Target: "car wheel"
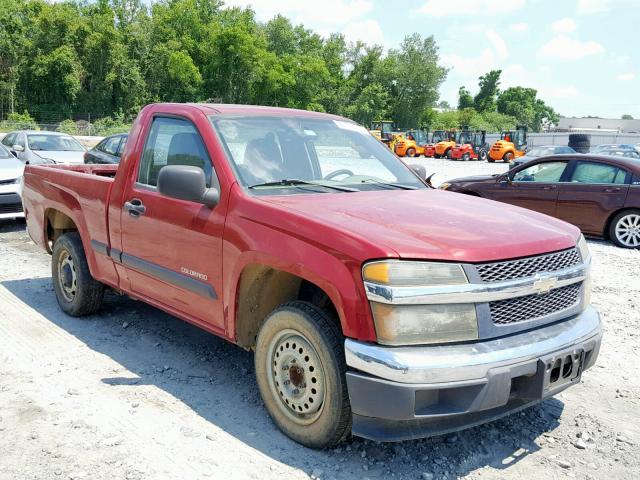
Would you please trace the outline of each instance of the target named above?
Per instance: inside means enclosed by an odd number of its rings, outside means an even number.
[[[462,160],[465,161],[469,161],[470,159],[470,154],[468,153],[464,153],[462,156]]]
[[[510,162],[514,159],[514,155],[512,152],[508,152],[504,154],[503,159],[505,163],[512,163]]]
[[[614,244],[620,247],[627,248],[640,248],[640,210],[627,210],[617,214],[610,223],[609,231],[609,235]]]
[[[102,304],[105,288],[103,284],[94,279],[91,275],[80,236],[76,231],[61,235],[54,243],[52,254],[52,278],[56,298],[61,309],[70,316],[80,316],[92,314],[99,310]]]
[[[306,302],[295,301],[282,305],[271,313],[264,322],[257,337],[255,353],[255,369],[258,386],[267,410],[278,427],[290,438],[310,448],[326,448],[337,444],[349,434],[351,429],[351,412],[345,376],[346,366],[344,355],[343,337],[338,326],[325,310]]]
[[[416,155],[416,150],[413,148],[408,148],[406,152],[406,156],[411,157],[415,157]]]

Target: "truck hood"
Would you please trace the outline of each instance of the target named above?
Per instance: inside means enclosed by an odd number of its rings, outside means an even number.
[[[54,160],[58,164],[84,164],[84,151],[47,151],[40,150],[32,152],[43,158],[48,158]]]
[[[399,258],[481,262],[529,256],[569,248],[575,245],[579,235],[577,228],[557,219],[525,209],[480,198],[443,191],[426,189],[413,191],[375,191],[354,193],[302,195],[267,197],[261,199],[324,226],[335,228],[337,234],[311,240],[324,242],[332,249],[340,250],[340,246],[332,244],[345,237],[341,233],[348,232],[360,241],[395,251]],[[288,227],[296,234],[296,225],[292,224]]]

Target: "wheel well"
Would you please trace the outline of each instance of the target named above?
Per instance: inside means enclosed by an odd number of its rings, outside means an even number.
[[[631,210],[639,210],[634,208],[625,207],[617,210],[612,213],[606,220],[602,235],[604,239],[611,240],[609,233],[609,230],[612,222],[615,217],[620,213],[624,211]]]
[[[236,340],[239,346],[250,349],[254,348],[256,339],[260,326],[269,313],[282,304],[294,300],[301,300],[306,301],[326,310],[339,327],[340,323],[336,308],[326,292],[313,283],[293,274],[264,265],[255,264],[246,267],[241,276],[237,299],[236,324]]]
[[[72,231],[79,231],[74,221],[67,215],[55,209],[50,209],[45,214],[45,218],[46,238],[48,242],[49,249],[62,234]]]

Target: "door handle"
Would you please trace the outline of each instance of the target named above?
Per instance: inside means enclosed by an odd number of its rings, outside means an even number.
[[[141,200],[135,198],[130,201],[125,202],[124,209],[128,212],[130,216],[137,217],[144,214],[146,210]]]
[[[621,188],[617,187],[606,187],[608,188],[604,188],[604,192],[610,193],[615,192],[620,192],[621,190]]]
[[[545,190],[556,190],[557,188],[557,186],[553,185],[549,185],[551,186],[543,186],[542,189]]]

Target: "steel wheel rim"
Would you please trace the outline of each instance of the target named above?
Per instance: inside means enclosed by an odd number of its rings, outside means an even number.
[[[300,425],[307,425],[313,423],[322,413],[325,401],[326,379],[320,358],[315,349],[311,344],[301,333],[291,329],[280,331],[271,341],[267,353],[267,374],[269,386],[279,408],[284,415],[294,422]]]
[[[615,227],[615,231],[618,241],[627,247],[636,247],[640,246],[640,214],[630,214],[622,217],[617,223]]]
[[[69,253],[66,249],[61,251],[58,261],[58,283],[61,292],[66,301],[71,302],[74,300],[77,290],[77,276],[74,262],[70,252]]]

